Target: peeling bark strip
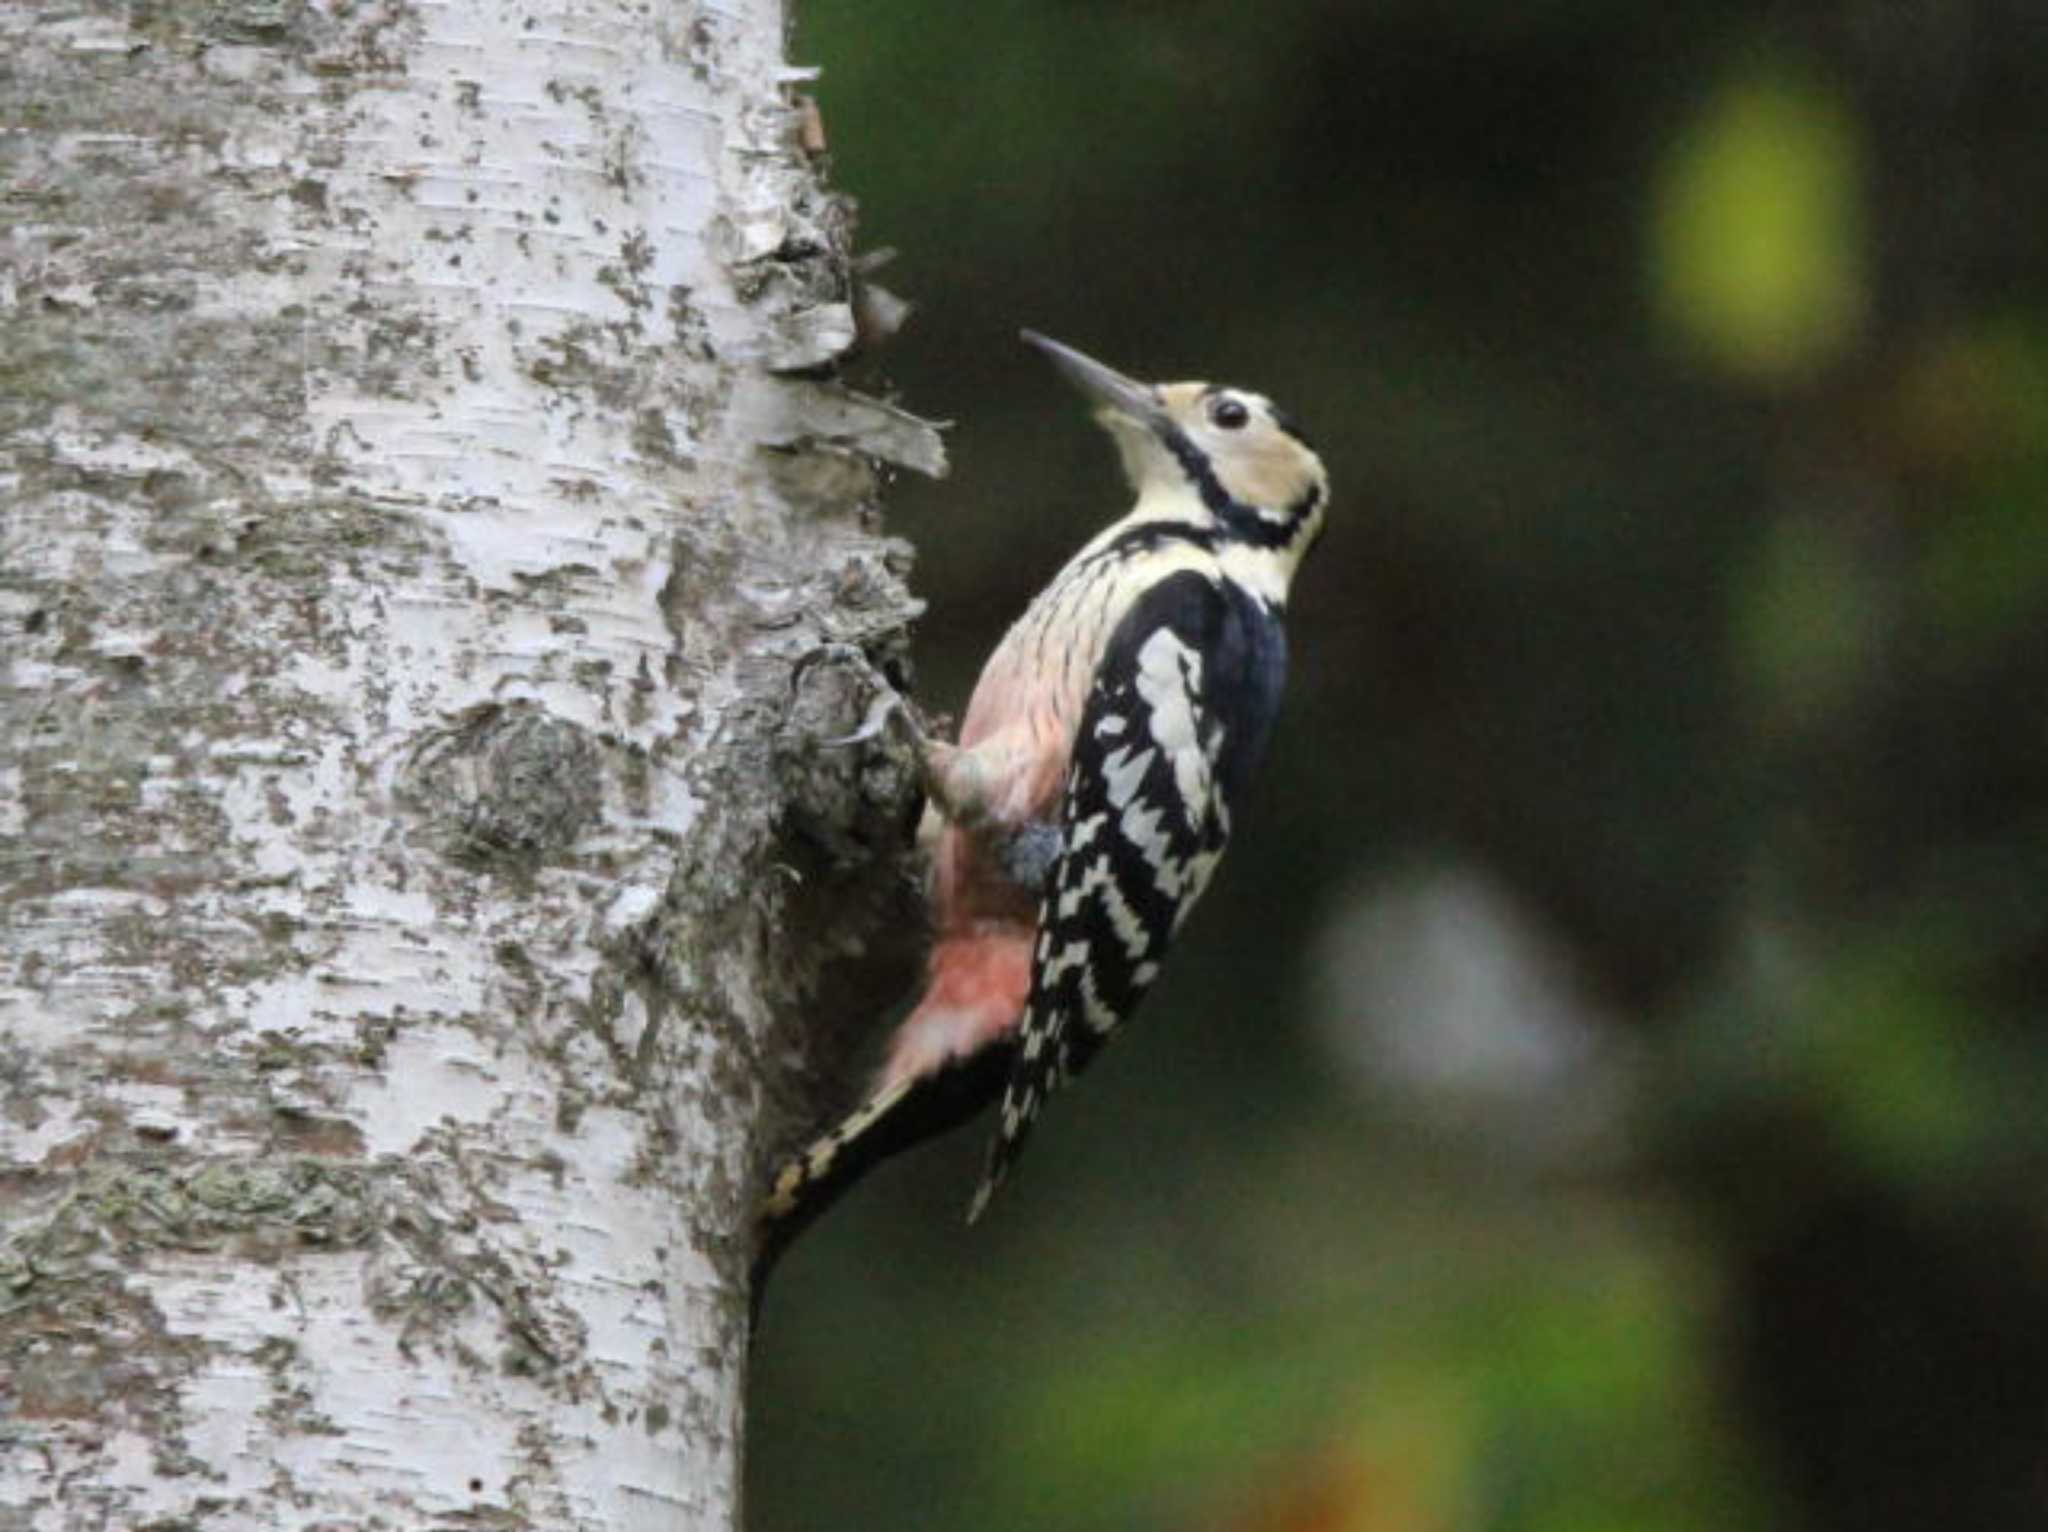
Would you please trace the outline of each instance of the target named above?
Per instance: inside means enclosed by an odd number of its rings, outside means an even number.
[[[900,762],[816,750],[809,733],[849,726],[864,699],[790,684],[795,660],[829,641],[887,650],[910,615],[904,549],[875,535],[873,456],[942,467],[926,425],[801,377],[847,343],[846,211],[816,184],[783,83],[779,0],[632,7],[547,0],[171,0],[62,6],[0,0],[0,862],[0,1528],[419,1526],[721,1528],[735,1525],[747,1216],[767,1134],[763,1062],[800,1051],[794,1015],[825,962],[861,954],[914,790]]]

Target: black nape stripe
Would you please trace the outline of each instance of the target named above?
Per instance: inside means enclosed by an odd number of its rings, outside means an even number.
[[[1260,548],[1277,549],[1291,546],[1296,540],[1301,524],[1295,516],[1295,506],[1284,513],[1289,519],[1282,521],[1275,520],[1232,500],[1233,510],[1224,518],[1231,541]]]
[[[1250,510],[1229,495],[1218,480],[1208,459],[1178,427],[1163,427],[1159,433],[1166,447],[1197,489],[1206,508],[1221,520],[1228,520],[1233,510],[1242,511]]]

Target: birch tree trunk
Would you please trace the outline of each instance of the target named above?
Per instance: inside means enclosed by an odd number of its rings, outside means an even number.
[[[780,0],[637,6],[605,0],[170,0],[42,5],[0,0],[0,1134],[0,1528],[731,1527],[737,1519],[749,1206],[826,963],[854,962],[900,880],[894,859],[914,786],[896,757],[816,747],[860,712],[852,666],[796,663],[832,643],[885,655],[910,613],[901,550],[874,533],[874,456],[939,468],[926,427],[815,378],[849,342],[844,210],[820,189],[787,90]]]

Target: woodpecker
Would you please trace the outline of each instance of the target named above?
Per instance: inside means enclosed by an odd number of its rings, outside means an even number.
[[[987,660],[954,744],[929,739],[885,686],[861,739],[892,723],[910,730],[929,797],[922,836],[931,847],[934,938],[923,997],[896,1031],[867,1100],[778,1169],[763,1206],[756,1288],[781,1250],[875,1162],[1000,1103],[999,1122],[967,1217],[977,1220],[1014,1163],[1047,1097],[1082,1069],[1137,1007],[1222,856],[1236,809],[1271,732],[1286,673],[1284,609],[1293,575],[1322,531],[1329,481],[1318,457],[1289,418],[1259,393],[1196,382],[1144,386],[1062,344],[1023,332],[1094,405],[1117,448],[1136,504],[1077,553],[1033,601]]]

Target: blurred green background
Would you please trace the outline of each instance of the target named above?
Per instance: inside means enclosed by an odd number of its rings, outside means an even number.
[[[1934,3],[1078,0],[807,0],[794,56],[816,64],[836,183],[861,200],[863,244],[901,247],[883,278],[920,309],[863,379],[956,424],[950,480],[895,490],[891,525],[919,546],[919,693],[957,716],[987,649],[1057,563],[1124,504],[1109,448],[1016,328],[1027,323],[1143,377],[1203,377],[1262,389],[1303,419],[1338,486],[1331,529],[1296,590],[1293,685],[1271,760],[1227,864],[1135,1029],[1058,1102],[989,1220],[961,1227],[984,1139],[973,1130],[880,1170],[783,1263],[757,1354],[748,1484],[754,1528],[1621,1531],[2048,1527],[2048,215],[2048,21],[2038,0]]]

